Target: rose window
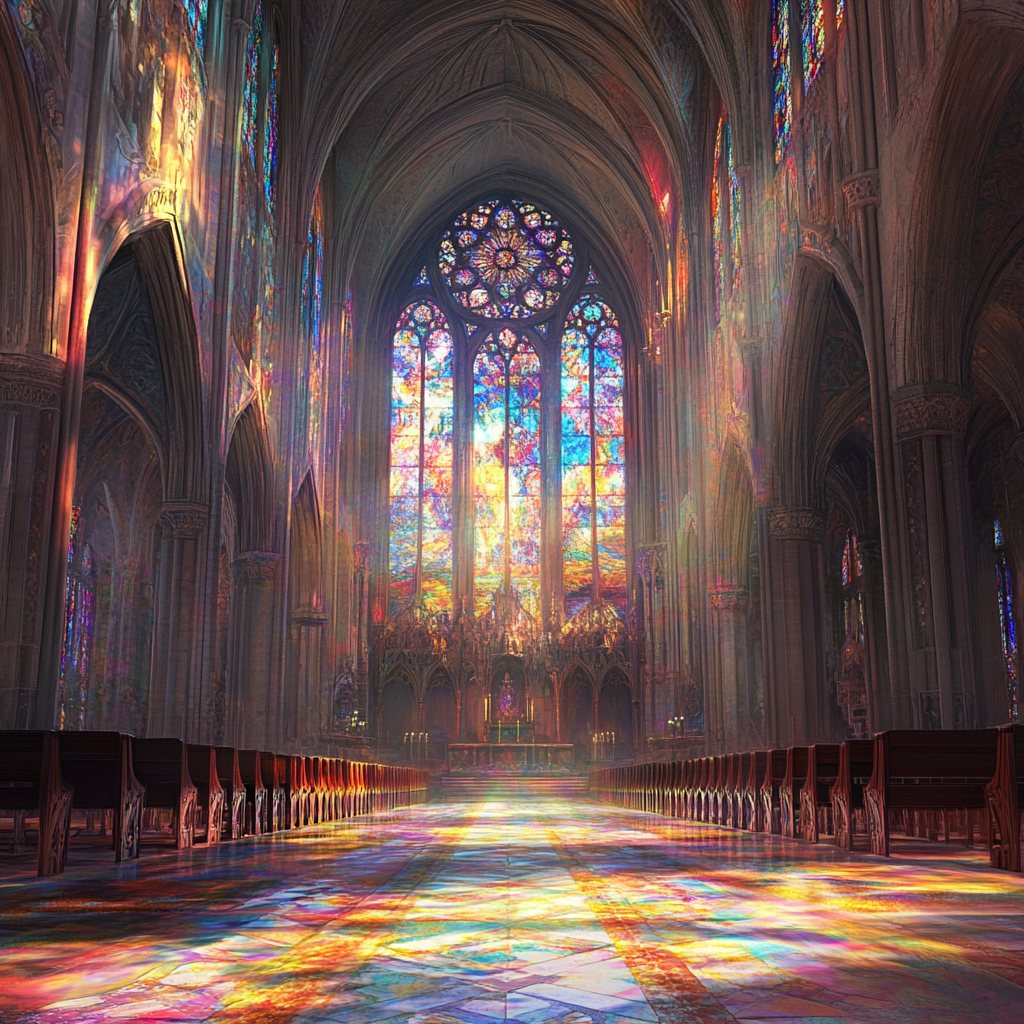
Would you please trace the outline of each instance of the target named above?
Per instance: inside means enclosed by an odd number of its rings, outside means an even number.
[[[483,318],[532,318],[552,308],[572,276],[574,257],[571,239],[553,216],[532,204],[514,200],[510,202],[487,202],[459,216],[442,239],[439,255],[439,267],[454,298],[465,309]]]

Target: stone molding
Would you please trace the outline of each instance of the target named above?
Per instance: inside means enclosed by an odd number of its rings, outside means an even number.
[[[711,591],[709,597],[710,608],[726,611],[738,611],[745,610],[749,604],[750,598],[749,591],[741,589],[722,589]]]
[[[324,625],[328,622],[330,617],[326,610],[306,607],[297,609],[292,612],[290,617],[293,624],[300,626],[320,626]]]
[[[815,543],[819,541],[826,525],[826,511],[814,507],[788,506],[775,506],[768,509],[770,533],[773,538],[779,540],[796,540]]]
[[[206,528],[209,518],[208,509],[204,506],[195,503],[185,502],[168,502],[163,505],[162,510],[158,518],[158,525],[173,538],[193,538],[197,536]]]
[[[879,206],[879,177],[877,169],[857,173],[846,178],[842,185],[844,195],[849,211],[854,212],[869,206]]]
[[[970,394],[955,385],[947,384],[928,384],[899,389],[893,396],[897,437],[901,439],[928,434],[948,434],[960,437],[965,436],[971,404]]]
[[[281,557],[278,553],[264,552],[246,552],[233,562],[231,568],[234,581],[240,584],[255,583],[259,584],[272,583],[275,578],[278,564]]]
[[[1010,446],[1010,453],[1014,456],[1024,465],[1024,434],[1022,432]]]
[[[30,406],[38,408],[59,409],[64,390],[65,365],[60,360],[47,356],[6,352],[0,354],[0,404]]]

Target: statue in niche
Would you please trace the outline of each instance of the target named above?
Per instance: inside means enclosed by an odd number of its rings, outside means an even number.
[[[503,720],[510,720],[519,717],[519,703],[516,689],[508,672],[506,672],[499,691],[498,708],[498,717]]]

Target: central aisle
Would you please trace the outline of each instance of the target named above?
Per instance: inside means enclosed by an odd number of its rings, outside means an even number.
[[[247,844],[147,857],[133,865],[68,873],[63,879],[0,885],[1,1021],[200,1021],[482,1024],[509,1019],[535,1024],[630,1024],[635,1021],[892,1022],[1006,1022],[1024,1020],[1024,879],[943,861],[909,863],[853,858],[836,851],[593,805],[539,802],[436,805]]]

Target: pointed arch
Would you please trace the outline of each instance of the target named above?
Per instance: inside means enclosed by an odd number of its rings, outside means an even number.
[[[313,474],[311,469],[306,474],[293,501],[290,528],[289,591],[291,608],[304,610],[319,609],[323,603],[323,550],[321,517]]]
[[[225,470],[225,484],[234,503],[237,553],[273,551],[273,497],[272,492],[273,468],[263,418],[257,403],[250,403],[239,416],[230,442]]]

